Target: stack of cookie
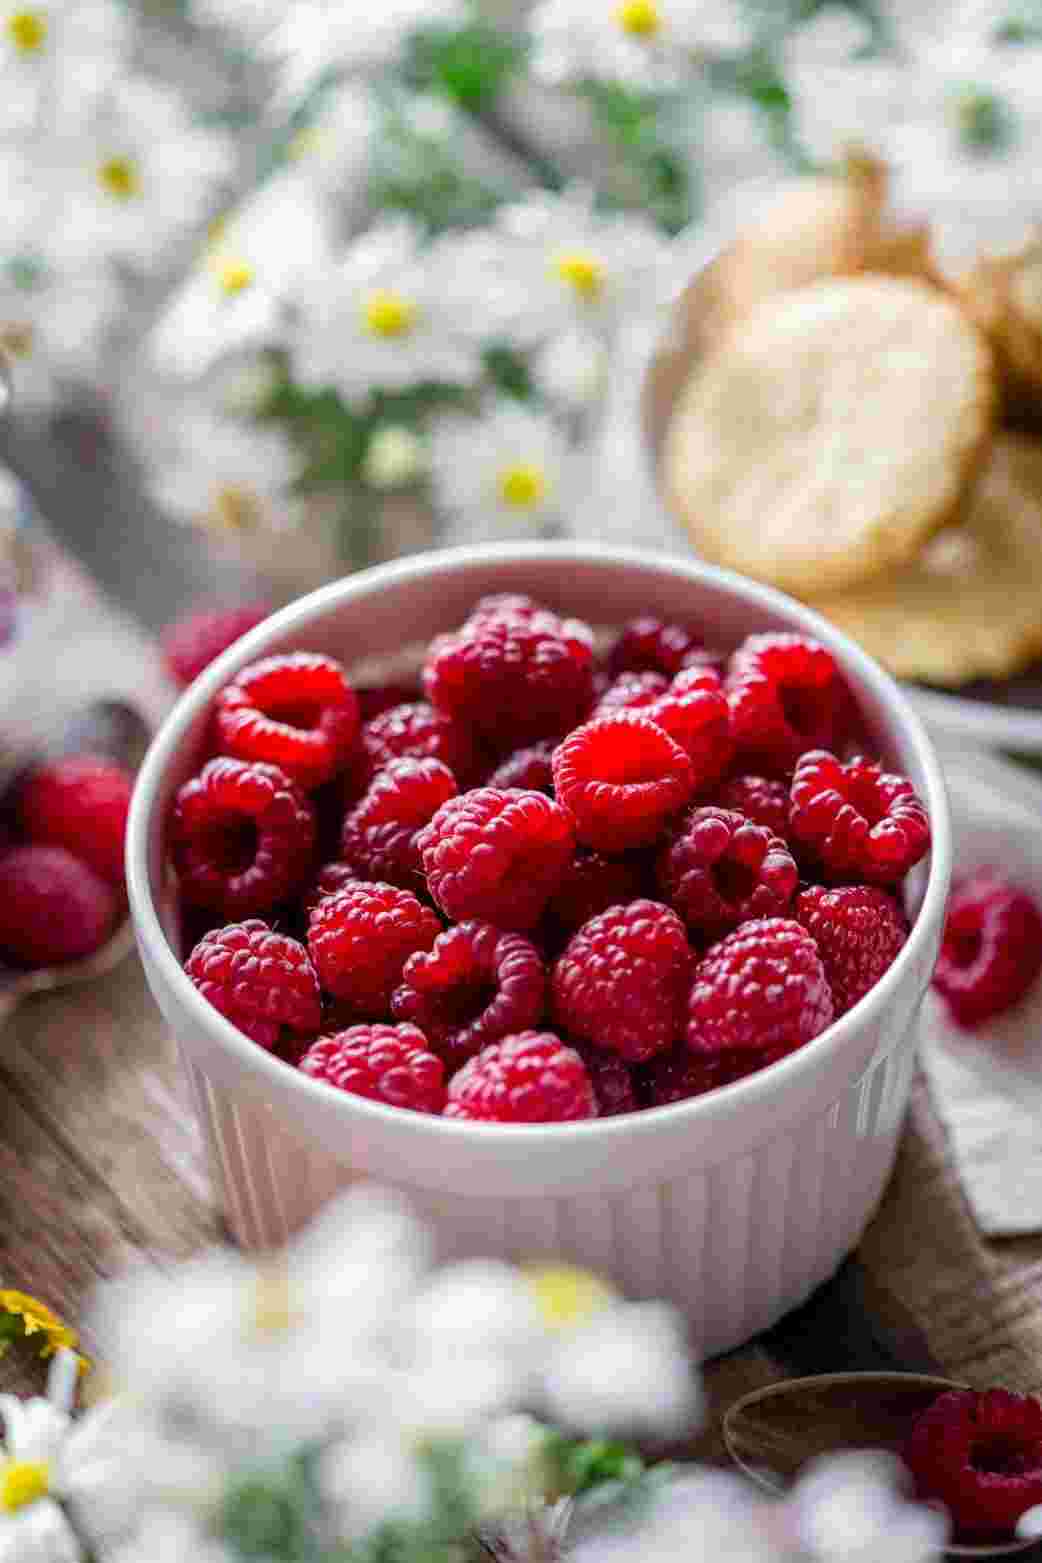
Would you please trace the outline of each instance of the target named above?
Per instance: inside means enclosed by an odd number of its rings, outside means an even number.
[[[675,398],[661,451],[666,496],[702,556],[809,600],[899,676],[944,686],[1012,675],[1042,654],[1042,438],[1029,427],[1042,411],[1042,242],[1016,256],[984,260],[959,282],[944,278],[932,261],[928,229],[898,226],[887,216],[885,169],[859,156],[840,175],[803,180],[691,286],[682,303],[676,329],[685,342],[685,380]]]

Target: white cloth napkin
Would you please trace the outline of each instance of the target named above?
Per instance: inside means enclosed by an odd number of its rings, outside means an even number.
[[[981,1232],[994,1238],[1042,1231],[1042,978],[1016,1008],[972,1033],[955,1027],[937,994],[928,993],[922,1017],[921,1060],[936,1111],[945,1127],[964,1192]],[[956,874],[989,864],[1026,885],[1042,901],[1042,778],[979,750],[942,751],[953,811]]]

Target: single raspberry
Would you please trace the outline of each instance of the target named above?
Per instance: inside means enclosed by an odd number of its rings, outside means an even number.
[[[189,902],[231,917],[251,916],[266,911],[298,890],[312,870],[316,825],[314,809],[305,795],[278,766],[221,757],[207,762],[200,774],[182,786],[176,797],[170,836],[171,850],[183,897]]]
[[[833,1019],[833,1003],[821,959],[812,937],[795,921],[778,917],[743,924],[709,950],[696,967],[688,1005],[687,1047],[696,1055],[741,1049],[759,1050],[778,1047],[788,1052],[815,1038]]]
[[[229,607],[218,605],[202,607],[186,617],[170,625],[162,632],[160,646],[167,669],[175,682],[184,687],[193,682],[205,668],[240,638],[270,615],[272,607],[264,601]]]
[[[784,840],[788,831],[789,797],[787,785],[782,781],[749,774],[733,776],[722,784],[711,800],[716,806],[742,814],[749,820],[770,830],[772,834]]]
[[[418,684],[393,683],[381,685],[357,688],[356,693],[359,704],[360,717],[363,723],[369,722],[386,711],[400,705],[415,703],[421,699]]]
[[[321,900],[309,916],[308,947],[322,987],[362,1018],[380,1019],[389,1014],[391,994],[402,978],[403,967],[412,954],[432,947],[442,926],[434,912],[405,890],[383,883],[357,882]]]
[[[301,908],[306,919],[310,919],[311,914],[320,901],[358,882],[361,876],[349,864],[336,860],[328,862],[322,866],[301,898]]]
[[[657,863],[658,884],[664,898],[684,920],[690,930],[713,938],[752,918],[777,916],[786,910],[798,888],[799,872],[783,841],[763,827],[754,824],[739,813],[710,806],[694,810],[672,843],[663,848]]]
[[[639,1088],[642,1102],[650,1107],[662,1106],[699,1096],[733,1083],[761,1070],[784,1056],[787,1050],[783,1047],[768,1049],[742,1049],[695,1055],[681,1045],[654,1059],[643,1070]]]
[[[568,1034],[614,1053],[631,1062],[640,1063],[669,1047],[682,1032],[693,958],[682,922],[669,908],[649,900],[636,900],[625,906],[615,906],[591,919],[572,938],[552,969],[551,1000],[553,1018]]]
[[[548,911],[555,928],[570,934],[608,907],[627,903],[642,896],[649,887],[651,877],[644,857],[639,855],[609,857],[585,848],[577,848],[557,887]]]
[[[458,1119],[512,1123],[566,1122],[597,1117],[597,1107],[593,1087],[579,1054],[551,1033],[528,1030],[490,1045],[463,1066],[450,1082],[444,1116]]]
[[[436,759],[448,768],[461,787],[471,785],[484,769],[484,759],[471,734],[465,726],[436,710],[426,702],[417,701],[389,708],[363,726],[362,739],[370,776],[397,758]]]
[[[882,771],[879,765],[857,758],[843,765],[833,754],[818,750],[803,755],[796,768],[790,790],[789,840],[837,879],[852,878],[885,885],[898,882],[926,853],[931,842],[928,815],[910,780]]]
[[[617,1116],[640,1110],[641,1104],[636,1092],[633,1071],[620,1057],[589,1045],[578,1045],[574,1048],[581,1058],[593,1086],[599,1117]]]
[[[883,890],[863,885],[831,889],[815,886],[802,891],[797,897],[792,915],[815,939],[833,998],[835,1018],[845,1013],[875,985],[892,963],[907,939],[908,928],[904,913],[895,899]],[[1042,923],[1038,923],[1038,936],[1042,938]]]
[[[341,847],[343,861],[355,869],[357,878],[379,880],[415,891],[423,887],[423,873],[417,839],[419,831],[430,821],[444,802],[458,794],[452,772],[437,759],[402,758],[393,761],[377,773],[361,801],[347,815],[343,824]]]
[[[1019,1001],[1035,981],[1042,966],[1042,915],[1036,902],[1026,890],[1006,880],[993,870],[982,870],[954,884],[939,958],[932,981],[960,1026],[972,1027],[1000,1014]]]
[[[131,776],[121,765],[93,755],[83,754],[58,759],[31,772],[18,793],[18,815],[22,830],[29,842],[66,848],[112,885],[122,887],[124,880],[124,853],[126,822],[133,785]]]
[[[691,668],[678,673],[668,688],[644,713],[668,734],[687,754],[692,763],[695,787],[701,789],[715,782],[725,773],[732,759],[734,747],[730,732],[730,713],[719,675],[709,668]]]
[[[748,761],[756,761],[773,774],[786,774],[804,751],[832,746],[842,738],[841,719],[848,711],[849,696],[832,654],[817,641],[791,633],[771,633],[750,636],[733,655],[725,686],[731,712],[731,733],[739,751]]]
[[[588,712],[592,697],[592,637],[587,627],[541,610],[526,617],[496,613],[471,619],[455,634],[439,637],[432,643],[424,671],[424,687],[428,698],[441,712],[472,725],[500,754],[566,732]]]
[[[949,1511],[957,1539],[1010,1539],[1023,1512],[1042,1502],[1042,1406],[1035,1398],[1001,1389],[981,1391],[959,1390],[943,1393],[916,1418],[902,1452],[921,1499],[940,1500]]]
[[[683,748],[640,712],[622,712],[576,728],[555,751],[553,761],[555,789],[559,801],[575,815],[577,838],[586,845],[612,853],[654,842],[670,816],[681,810],[691,796],[695,780],[691,762]]]
[[[14,846],[0,858],[0,952],[11,961],[30,967],[60,965],[91,955],[103,945],[115,928],[119,912],[119,901],[111,886],[99,877],[87,864],[62,847],[38,845]]]
[[[419,1024],[436,1052],[454,1069],[490,1043],[536,1025],[543,1017],[546,1004],[547,975],[540,952],[523,934],[506,933],[486,922],[466,921],[440,933],[429,952],[414,954],[406,963],[401,984],[392,995],[391,1009],[395,1019]]]
[[[359,730],[358,701],[339,663],[329,657],[303,651],[268,657],[245,668],[218,694],[215,713],[218,738],[225,751],[240,759],[276,764],[304,788],[314,788],[331,779],[347,765]]]
[[[210,931],[196,944],[184,966],[188,977],[210,1004],[254,1041],[271,1051],[279,1044],[284,1028],[296,1033],[313,1033],[321,1023],[321,1002],[317,977],[305,947],[295,940],[275,932],[262,920],[253,919]]]
[[[485,785],[500,789],[517,789],[543,792],[548,796],[553,797],[553,778],[551,760],[557,740],[543,740],[536,744],[516,750],[503,761],[490,775]]]
[[[687,655],[701,647],[701,640],[695,631],[679,624],[665,622],[652,615],[637,617],[625,625],[609,655],[609,668],[613,674],[653,671],[671,678],[684,666]]]
[[[358,1024],[333,1036],[320,1038],[310,1046],[299,1064],[301,1071],[340,1090],[403,1109],[440,1115],[445,1102],[444,1065],[429,1049],[425,1035],[413,1025],[375,1024]]]
[[[623,709],[642,709],[652,706],[670,688],[670,680],[665,674],[653,671],[632,671],[620,673],[601,695],[591,713],[590,719],[594,720]]]
[[[571,858],[574,846],[573,820],[565,809],[539,792],[482,788],[445,802],[419,836],[418,843],[430,893],[448,917],[455,919],[478,918],[510,931],[522,931],[535,926]]]

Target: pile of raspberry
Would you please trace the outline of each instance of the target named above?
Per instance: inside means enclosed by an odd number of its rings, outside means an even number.
[[[794,633],[753,634],[729,655],[706,647],[693,627],[636,619],[600,657],[590,627],[516,594],[482,598],[459,629],[436,638],[427,650],[420,687],[354,688],[334,658],[306,652],[273,656],[248,666],[217,696],[208,760],[178,792],[168,834],[183,901],[187,974],[212,1005],[257,1043],[330,1086],[399,1107],[479,1122],[564,1122],[658,1107],[726,1086],[802,1047],[861,999],[890,966],[908,936],[900,882],[930,848],[929,819],[910,782],[860,754],[859,711],[828,649]]]

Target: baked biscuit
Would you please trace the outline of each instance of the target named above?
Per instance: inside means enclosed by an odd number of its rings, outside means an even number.
[[[986,333],[994,346],[1008,408],[1013,417],[1025,416],[1037,423],[1042,417],[1042,234],[1022,249],[1006,257],[982,257],[958,286],[958,293],[971,316]]]

